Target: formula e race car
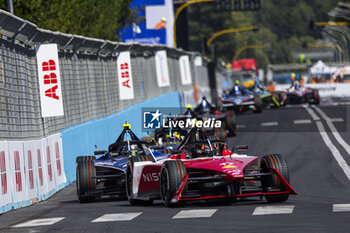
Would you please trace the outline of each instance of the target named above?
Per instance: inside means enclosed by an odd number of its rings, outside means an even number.
[[[287,200],[290,194],[297,194],[289,183],[289,175],[286,162],[282,156],[278,154],[271,154],[262,157],[259,165],[259,157],[238,154],[241,150],[248,148],[241,146],[228,150],[224,141],[211,141],[208,137],[201,129],[193,128],[181,143],[178,148],[181,152],[171,155],[168,159],[160,161],[143,161],[137,156],[130,158],[127,166],[126,177],[126,188],[128,200],[131,204],[144,203],[150,204],[157,199],[161,199],[166,206],[174,206],[182,202],[187,201],[214,199],[222,199],[230,201],[235,201],[242,198],[253,196],[265,196],[266,200],[270,202],[282,202]]]
[[[149,143],[144,141],[139,140],[137,136],[130,130],[130,125],[126,123],[123,126],[123,130],[115,143],[108,146],[108,151],[95,151],[94,155],[101,155],[97,160],[95,156],[80,156],[76,158],[76,184],[77,194],[79,202],[90,202],[103,195],[109,195],[118,196],[122,198],[126,198],[125,191],[125,175],[127,163],[130,156],[137,156],[145,161],[156,161],[156,159],[163,159],[169,156],[158,152],[154,154],[148,149]]]
[[[230,92],[224,92],[221,99],[222,103],[223,109],[228,110],[232,110],[236,112],[237,113],[241,113],[246,111],[251,110],[255,113],[261,113],[262,111],[263,104],[262,100],[259,95],[255,94],[254,93],[247,90],[236,90],[238,87],[235,86]]]
[[[318,90],[304,87],[300,87],[296,86],[288,89],[284,92],[279,92],[280,98],[280,99],[282,99],[281,105],[293,104],[302,104],[306,103],[310,104],[314,104],[318,105],[320,103],[320,99],[319,95]]]
[[[236,117],[235,112],[231,110],[223,111],[209,103],[209,102],[204,95],[201,101],[196,107],[193,111],[193,113],[190,113],[191,109],[189,107],[186,114],[194,114],[197,119],[204,120],[212,118],[218,120],[222,122],[222,127],[218,128],[207,129],[207,131],[211,131],[211,134],[216,134],[219,138],[223,139],[227,137],[225,136],[236,136],[237,132],[236,121]]]

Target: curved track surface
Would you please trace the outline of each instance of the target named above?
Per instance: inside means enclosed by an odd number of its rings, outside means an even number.
[[[237,144],[245,144],[249,145],[248,155],[263,155],[269,153],[280,153],[286,158],[290,172],[291,184],[299,195],[291,196],[285,203],[268,204],[264,199],[254,198],[231,204],[223,203],[189,203],[179,208],[165,208],[158,202],[151,206],[130,206],[127,201],[111,199],[87,204],[78,204],[76,197],[75,184],[71,185],[64,189],[48,200],[30,207],[9,212],[0,216],[0,232],[152,232],[269,232],[349,232],[350,224],[350,157],[350,106],[348,101],[326,100],[319,107],[301,106],[295,106],[278,109],[267,109],[261,114],[243,114],[238,116],[237,121],[240,131],[238,136],[228,140],[230,146]]]

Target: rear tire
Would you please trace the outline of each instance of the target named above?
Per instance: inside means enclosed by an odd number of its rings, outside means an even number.
[[[227,129],[229,133],[228,132],[228,136],[236,136],[237,134],[236,119],[236,115],[234,111],[227,111],[226,114],[226,118],[225,116],[226,122],[226,129]]]
[[[270,168],[273,168],[278,171],[285,180],[289,183],[290,181],[289,177],[289,173],[286,161],[285,160],[282,156],[283,155],[275,154],[270,154],[272,155],[267,155],[263,157],[261,161],[261,165],[260,165],[264,173],[265,172],[270,172]],[[262,180],[262,185],[266,192],[269,188],[278,188],[282,190],[283,191],[285,190],[283,186],[277,176],[278,175],[273,175],[269,176],[265,176]],[[265,197],[268,202],[282,202],[287,200],[289,196],[289,194],[276,194],[272,195],[266,195]]]
[[[135,162],[150,161],[155,162],[153,156],[149,155],[141,155],[137,156],[130,157],[127,165],[126,174],[126,192],[127,198],[130,204],[133,205],[151,205],[153,204],[153,200],[142,200],[134,199],[133,188],[133,172],[134,164]]]
[[[254,100],[255,104],[254,103],[255,109],[254,113],[261,113],[262,111],[262,101],[259,96],[254,96]]]
[[[96,181],[94,177],[96,177],[96,171],[93,160],[97,159],[93,156],[79,156],[76,160],[76,186],[78,199],[80,203],[92,202],[96,200],[96,196],[85,195],[96,190]]]
[[[162,167],[161,169],[161,173],[160,180],[161,178],[160,187],[161,185],[160,190],[161,198],[163,202],[166,207],[174,207],[176,204],[171,203],[171,199],[172,199],[181,182],[187,175],[186,168],[184,164],[181,160],[169,160],[164,162]]]
[[[215,128],[215,136],[219,138],[221,140],[227,141],[226,140],[227,137],[226,132],[226,125],[223,121],[222,124],[223,125],[219,128]]]

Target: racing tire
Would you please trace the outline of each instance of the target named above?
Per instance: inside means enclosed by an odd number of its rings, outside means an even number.
[[[222,122],[222,127],[219,128],[215,128],[215,132],[214,132],[216,137],[218,137],[218,139],[226,141],[227,136],[226,132],[225,128],[226,130],[226,126],[224,122]]]
[[[270,168],[273,168],[278,171],[285,180],[289,183],[290,181],[289,177],[289,173],[286,161],[285,160],[282,155],[278,154],[270,154],[272,155],[267,155],[263,157],[261,161],[261,165],[260,165],[263,172],[271,172]],[[262,185],[266,192],[269,188],[278,188],[283,191],[285,190],[283,186],[277,176],[278,175],[270,175],[272,176],[266,176],[261,179]],[[268,202],[282,202],[287,200],[289,196],[289,194],[275,194],[271,195],[266,195],[265,197]]]
[[[96,196],[92,195],[87,195],[87,194],[95,191],[96,189],[96,181],[95,179],[96,175],[96,171],[93,160],[97,159],[93,156],[80,156],[76,158],[76,185],[78,200],[81,204],[82,203],[92,202],[96,200]]]
[[[236,136],[237,134],[236,119],[236,115],[234,111],[229,111],[225,113],[226,117],[226,128],[228,131],[228,136]]]
[[[261,113],[262,111],[262,101],[259,96],[254,96],[254,102],[255,110],[252,112],[257,113]]]
[[[170,202],[176,192],[181,182],[187,175],[186,167],[185,167],[184,163],[180,160],[169,160],[164,162],[161,169],[160,182],[160,192],[161,198],[163,202],[166,207],[174,207],[177,205]]]
[[[136,156],[130,157],[127,165],[126,174],[126,195],[128,200],[131,205],[151,205],[153,204],[153,200],[152,199],[148,200],[143,200],[135,199],[133,195],[133,172],[134,164],[135,162],[150,161],[155,162],[155,159],[150,155],[138,155],[140,156]]]
[[[318,105],[320,104],[320,99],[318,90],[313,90],[312,96],[309,100],[309,102],[308,100],[309,104],[313,104]]]

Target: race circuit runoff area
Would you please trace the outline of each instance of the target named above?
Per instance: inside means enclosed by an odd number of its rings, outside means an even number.
[[[227,139],[230,147],[237,144],[245,144],[249,146],[248,155],[263,155],[271,153],[279,153],[285,157],[288,165],[291,183],[298,195],[289,197],[288,201],[280,203],[267,203],[264,199],[256,198],[248,198],[237,203],[205,202],[193,202],[177,208],[165,208],[159,201],[151,206],[131,206],[126,200],[108,199],[92,203],[79,204],[76,195],[75,183],[60,191],[51,198],[45,201],[26,208],[11,211],[0,216],[0,232],[138,232],[270,232],[348,232],[350,215],[350,119],[350,106],[349,101],[329,100],[324,101],[318,106],[294,106],[277,109],[266,109],[260,114],[254,114],[248,113],[237,116],[238,136]]]

